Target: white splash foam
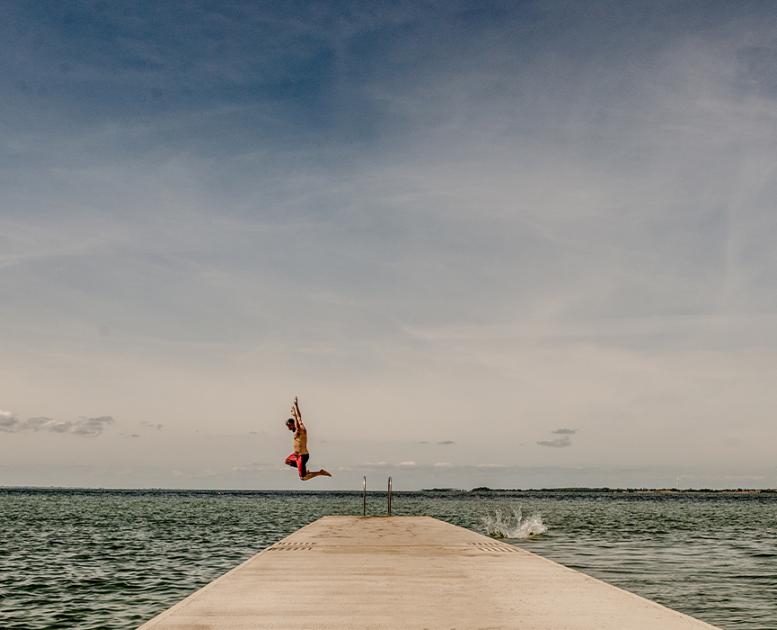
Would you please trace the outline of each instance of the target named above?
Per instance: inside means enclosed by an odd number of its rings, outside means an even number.
[[[482,521],[486,535],[496,538],[524,539],[544,534],[548,529],[542,520],[541,514],[537,513],[524,518],[520,507],[513,507],[508,511],[504,511],[498,508],[482,517]]]

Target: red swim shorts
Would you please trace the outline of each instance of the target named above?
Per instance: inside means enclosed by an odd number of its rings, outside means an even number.
[[[298,468],[298,473],[300,478],[304,477],[307,474],[306,465],[309,458],[309,453],[301,454],[293,453],[287,457],[284,464],[294,467]]]

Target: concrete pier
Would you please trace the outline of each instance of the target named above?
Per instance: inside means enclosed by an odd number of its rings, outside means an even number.
[[[180,629],[254,630],[259,629],[320,630],[375,629],[434,629],[619,630],[645,629],[668,630],[712,628],[712,626],[513,546],[428,517],[324,517],[266,549],[140,627],[145,630]]]

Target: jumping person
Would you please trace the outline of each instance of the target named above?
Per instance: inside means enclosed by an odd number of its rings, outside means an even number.
[[[286,458],[285,464],[297,468],[300,480],[306,481],[318,476],[326,476],[331,477],[332,475],[324,469],[317,471],[307,471],[306,466],[309,456],[309,452],[307,448],[307,430],[303,422],[297,398],[295,397],[291,410],[293,417],[286,420],[286,425],[289,430],[294,432],[293,441],[294,452]]]

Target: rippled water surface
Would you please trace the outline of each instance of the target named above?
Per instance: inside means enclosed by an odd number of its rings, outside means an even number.
[[[33,630],[40,628],[133,628],[261,549],[321,515],[361,513],[361,494],[337,493],[291,493],[26,490],[0,490],[0,628]],[[494,514],[521,516],[523,520],[504,530],[508,541],[726,629],[777,629],[777,494],[547,493],[492,493],[483,495],[443,493],[401,493],[394,497],[395,514],[427,514],[480,532],[494,523]],[[386,506],[383,496],[370,496],[370,509],[377,514]]]

